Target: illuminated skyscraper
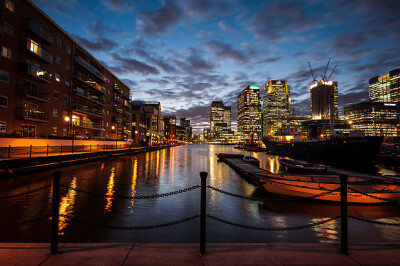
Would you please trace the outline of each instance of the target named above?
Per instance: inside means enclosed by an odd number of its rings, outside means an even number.
[[[222,130],[231,130],[231,107],[229,106],[224,106],[223,102],[221,101],[213,101],[211,105],[210,120],[210,129],[211,139],[215,139],[219,133],[220,134]]]
[[[392,102],[392,103],[396,102],[400,102],[400,69],[395,69],[386,74],[381,76],[377,76],[373,78],[369,79],[369,97],[370,101],[375,102],[388,102],[386,103]]]
[[[271,80],[264,85],[263,104],[263,136],[270,136],[274,135],[276,131],[288,127],[288,123],[290,115],[291,107],[291,102],[290,93],[287,86],[287,81],[283,80]]]
[[[254,136],[260,139],[262,127],[261,114],[261,102],[259,85],[255,84],[249,84],[238,96],[238,131],[243,133],[245,137],[252,137],[253,133],[257,133]]]
[[[333,107],[333,119],[338,119],[338,81],[326,81],[322,80],[320,81],[315,81],[313,85],[311,85],[310,90],[310,95],[311,115],[312,119],[331,119],[331,110]]]

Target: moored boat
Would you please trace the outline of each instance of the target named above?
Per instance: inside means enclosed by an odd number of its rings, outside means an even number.
[[[217,156],[219,159],[224,158],[243,158],[244,156],[243,154],[231,153],[218,153]]]
[[[287,172],[298,173],[313,173],[320,174],[327,173],[328,171],[327,167],[323,165],[317,164],[313,164],[294,160],[290,160],[285,158],[279,157],[278,160],[282,169],[283,169]]]
[[[242,160],[248,163],[250,163],[254,165],[258,166],[260,165],[260,161],[256,158],[251,156],[245,156],[241,159],[244,159]]]

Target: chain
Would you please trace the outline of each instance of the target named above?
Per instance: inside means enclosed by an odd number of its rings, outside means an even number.
[[[372,195],[366,193],[350,187],[348,187],[348,189],[356,193],[358,193],[366,196],[372,198],[385,201],[389,202],[393,202],[397,203],[400,201],[384,198]]]
[[[151,199],[169,196],[175,195],[193,190],[199,188],[201,187],[198,185],[186,188],[181,190],[159,194],[152,195],[136,196],[109,196],[95,193],[77,189],[70,186],[64,185],[60,185],[63,187],[67,189],[72,190],[93,196],[101,197],[111,199]]]
[[[308,197],[298,197],[290,198],[270,199],[264,199],[253,197],[249,197],[236,194],[228,192],[222,190],[211,186],[207,186],[207,188],[221,193],[224,194],[235,197],[245,199],[259,201],[292,201],[302,199],[302,200],[307,199],[312,199],[327,195],[332,194],[332,193],[340,190],[340,188],[339,188],[332,190]]]
[[[377,221],[373,221],[368,219],[357,217],[351,216],[347,216],[353,219],[365,222],[377,224],[383,225],[394,226],[400,226],[400,224],[392,223],[383,222]]]
[[[16,226],[24,224],[33,222],[47,218],[52,217],[49,215],[45,215],[47,216],[44,216],[36,218],[30,220],[20,221],[22,222],[17,222],[10,224],[6,224],[0,225],[0,229],[6,228],[9,227]]]
[[[51,184],[44,186],[33,190],[18,194],[7,196],[0,197],[0,200],[8,199],[10,198],[26,195],[28,194],[37,192],[48,188],[52,186]]]
[[[211,215],[207,215],[207,217],[220,222],[223,223],[238,227],[243,228],[254,230],[267,231],[290,231],[308,228],[327,223],[337,219],[341,217],[339,216],[335,216],[326,220],[309,224],[300,226],[291,227],[275,228],[277,227],[271,228],[261,227],[244,225],[236,223],[231,222]]]
[[[84,221],[77,219],[67,215],[63,215],[61,213],[60,216],[67,218],[80,223],[92,226],[98,227],[111,229],[126,230],[141,230],[154,229],[166,227],[175,225],[199,218],[199,215],[194,215],[194,216],[175,221],[167,223],[154,225],[146,226],[119,226],[121,227],[115,226],[110,226],[97,224]]]

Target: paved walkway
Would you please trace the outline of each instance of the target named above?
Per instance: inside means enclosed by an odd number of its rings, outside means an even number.
[[[318,243],[302,243],[298,244],[278,243],[271,243],[237,244],[233,243],[223,244],[207,244],[206,255],[199,255],[199,244],[121,244],[105,243],[99,244],[83,243],[59,244],[59,254],[49,255],[49,243],[34,244],[28,243],[0,243],[0,265],[136,265],[400,265],[400,242],[394,243],[380,243],[354,244],[349,246],[349,255],[340,254],[338,245]]]

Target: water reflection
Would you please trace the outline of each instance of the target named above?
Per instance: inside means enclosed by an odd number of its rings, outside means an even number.
[[[136,193],[136,189],[137,177],[138,177],[137,172],[138,164],[138,160],[139,159],[135,158],[131,160],[135,161],[133,163],[132,175],[131,192],[131,196],[134,197]],[[133,208],[134,204],[134,199],[131,199],[130,212],[132,213],[134,212]]]
[[[73,212],[74,208],[76,195],[77,193],[75,190],[69,189],[66,195],[62,197],[60,202],[59,213],[62,215],[73,216]],[[65,231],[63,230],[68,226],[69,222],[69,219],[63,216],[59,216],[59,235],[64,235]],[[74,175],[73,179],[69,185],[71,188],[76,189],[77,187],[77,179]]]
[[[316,236],[319,238],[319,242],[322,243],[334,243],[338,241],[339,239],[339,234],[337,220],[334,220],[321,225],[314,226],[313,225],[312,230],[316,232]],[[311,223],[318,223],[330,218],[331,217],[324,217],[322,218],[315,218],[311,220]]]
[[[115,184],[115,179],[114,181],[115,175],[115,167],[112,167],[110,176],[109,177],[107,185],[106,200],[106,205],[104,209],[105,212],[107,212],[111,210],[113,200],[112,196],[113,196],[115,192],[114,188]]]

